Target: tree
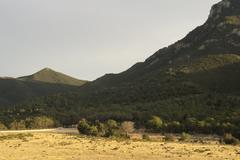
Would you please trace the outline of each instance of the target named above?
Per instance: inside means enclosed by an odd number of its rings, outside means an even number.
[[[28,127],[31,128],[36,128],[40,129],[47,128],[51,128],[55,126],[55,123],[53,119],[49,117],[43,116],[39,116],[41,117],[35,117],[32,119],[31,119]]]
[[[18,121],[14,120],[10,125],[10,129],[15,130],[19,130],[26,129],[25,121],[23,120]]]
[[[7,128],[4,124],[0,122],[0,130],[7,130]]]
[[[99,135],[98,134],[98,130],[96,126],[90,126],[88,129],[88,135],[95,136]]]
[[[190,117],[186,119],[184,123],[185,123],[185,131],[190,132],[194,132],[192,131],[196,130],[197,126],[197,122],[198,120],[197,119],[193,117]]]
[[[90,125],[88,123],[86,119],[83,119],[79,121],[77,128],[80,134],[88,134],[89,132]]]
[[[205,125],[206,127],[206,122],[204,121],[197,121],[197,125],[196,123],[197,127],[197,132],[200,133],[198,132],[202,133],[205,133],[206,128]]]
[[[234,129],[234,125],[229,122],[225,122],[227,123],[222,123],[222,126],[221,126],[223,130],[223,133],[232,133]]]
[[[107,121],[105,127],[106,125],[106,132],[105,136],[107,137],[118,136],[119,132],[119,128],[117,122],[114,120],[109,120]]]
[[[187,133],[184,132],[181,134],[180,141],[190,141],[191,139],[191,135]]]
[[[233,134],[228,133],[226,134],[225,134],[223,138],[222,137],[221,142],[227,144],[231,144],[236,145],[240,143],[240,141],[236,138],[231,135]]]
[[[171,132],[178,133],[182,131],[181,123],[177,121],[175,121],[168,123],[168,125],[166,127],[168,132]]]
[[[133,132],[135,130],[134,126],[134,122],[128,121],[126,121],[122,123],[121,126],[122,130],[128,134],[129,133]]]
[[[97,128],[99,136],[105,136],[106,132],[106,127],[104,123],[102,123],[98,120],[96,120],[95,124]]]
[[[111,129],[117,129],[118,128],[118,124],[117,123],[115,120],[108,120],[107,122],[107,126]]]
[[[147,125],[149,129],[156,130],[158,130],[162,128],[163,124],[163,122],[160,117],[156,116],[151,116],[153,117],[149,120]]]

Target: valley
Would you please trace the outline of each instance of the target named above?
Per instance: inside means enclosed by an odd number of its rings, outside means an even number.
[[[165,47],[158,50],[144,61],[137,62],[128,69],[119,73],[108,73],[92,81],[82,80],[54,70],[50,68],[45,68],[31,74],[18,77],[0,77],[0,160],[147,160],[240,160],[240,46],[240,0],[222,0],[212,6],[209,16],[205,22],[191,31],[183,38]],[[92,51],[93,47],[99,48],[99,52],[91,54],[91,63],[87,61],[88,56],[80,56],[78,47],[83,47],[86,41],[91,42],[89,37],[84,37],[84,42],[71,43],[72,50],[67,47],[62,50],[58,48],[73,38],[69,36],[58,45],[54,43],[55,48],[60,52],[65,52],[65,56],[54,52],[51,58],[45,55],[44,59],[54,60],[58,66],[73,64],[70,74],[78,72],[92,75],[86,68],[91,70],[103,68],[108,69],[104,63],[115,63],[110,57],[99,56],[101,47],[110,52],[109,47],[91,44],[88,49],[82,51]],[[87,25],[80,25],[92,33],[105,27],[92,28]],[[81,36],[70,29],[63,25],[66,29],[66,33],[75,36]],[[95,65],[99,59],[104,61],[101,67]],[[111,39],[113,35],[104,34],[104,38]],[[87,66],[76,68],[80,63]],[[117,59],[116,57],[109,54],[112,58]],[[94,37],[94,42],[99,39]],[[67,17],[73,20],[78,19]],[[129,24],[125,24],[127,29]]]

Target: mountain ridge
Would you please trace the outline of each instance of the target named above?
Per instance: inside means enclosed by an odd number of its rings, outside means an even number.
[[[159,50],[154,54],[148,58],[143,62],[138,63],[129,69],[123,72],[122,74],[126,74],[126,72],[131,72],[135,71],[139,68],[141,68],[137,70],[151,70],[151,68],[163,67],[170,67],[179,63],[184,63],[198,57],[210,54],[235,54],[240,55],[240,45],[239,40],[240,34],[240,23],[238,24],[227,23],[225,20],[226,16],[230,16],[235,17],[240,15],[240,10],[237,8],[240,7],[240,2],[237,0],[223,0],[212,7],[209,17],[203,25],[199,26],[188,34],[182,39],[173,44]],[[218,16],[217,20],[211,17]],[[99,78],[104,80],[104,77]],[[106,76],[109,77],[109,75]]]
[[[77,79],[53,70],[49,68],[45,68],[29,76],[19,77],[20,78],[4,77],[0,77],[0,107],[6,107],[10,105],[15,105],[16,103],[20,103],[28,99],[30,99],[38,97],[45,96],[62,93],[65,93],[73,91],[78,90],[78,88],[88,82],[88,81],[79,80]]]

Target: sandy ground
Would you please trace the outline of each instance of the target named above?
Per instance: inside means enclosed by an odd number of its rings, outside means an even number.
[[[0,131],[0,134],[4,134],[19,133],[58,133],[73,134],[77,134],[79,133],[77,129],[75,128],[65,128],[60,127],[60,128],[44,129],[40,129],[24,130],[8,130]]]
[[[158,142],[149,142],[128,140],[124,141],[119,141],[107,139],[83,137],[78,135],[57,133],[26,133],[22,134],[16,133],[0,133],[0,160],[171,160],[197,160],[201,159],[205,160],[209,159],[210,160],[240,160],[240,146],[231,146],[215,144],[180,143],[168,142],[170,143]]]

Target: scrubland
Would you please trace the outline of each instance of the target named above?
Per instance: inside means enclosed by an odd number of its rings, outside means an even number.
[[[213,141],[205,143],[179,142],[164,142],[160,140],[154,140],[146,141],[137,139],[126,140],[86,137],[78,135],[57,133],[0,133],[0,160],[161,160],[181,160],[185,159],[192,160],[208,159],[215,160],[225,160],[223,159],[235,160],[240,159],[240,146],[222,145],[216,141]]]

